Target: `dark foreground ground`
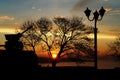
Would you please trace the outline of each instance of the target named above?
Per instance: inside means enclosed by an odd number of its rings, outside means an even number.
[[[19,70],[22,68],[16,69],[11,69],[6,71],[6,70],[1,72],[0,74],[0,78],[1,78],[0,80],[116,80],[120,80],[120,68],[112,69],[101,69],[97,70],[92,67],[59,67],[55,68],[47,67],[39,67],[39,68],[32,70]]]
[[[72,67],[58,67],[54,68],[50,67],[42,67],[38,66],[37,57],[32,51],[9,51],[1,50],[0,53],[0,80],[120,80],[120,68],[112,69],[99,69],[97,70],[93,67],[76,67],[70,66]]]

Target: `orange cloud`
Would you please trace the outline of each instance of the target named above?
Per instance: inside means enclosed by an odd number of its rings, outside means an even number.
[[[107,12],[112,10],[112,8],[104,8]]]
[[[9,20],[15,20],[15,18],[7,16],[0,16],[0,19]]]
[[[102,1],[108,2],[110,0],[104,0]]]

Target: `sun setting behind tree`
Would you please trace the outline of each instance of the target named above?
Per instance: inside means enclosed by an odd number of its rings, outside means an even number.
[[[82,57],[80,55],[84,53],[85,54],[91,56],[94,54],[93,51],[92,41],[93,41],[88,35],[92,34],[93,33],[92,28],[91,28],[83,23],[83,19],[81,17],[75,16],[73,17],[68,18],[66,17],[56,17],[51,20],[49,18],[43,17],[42,17],[36,21],[29,21],[24,24],[23,23],[22,29],[27,28],[29,26],[33,26],[33,29],[29,30],[25,35],[23,35],[24,40],[23,38],[22,42],[23,40],[25,44],[30,44],[29,47],[33,48],[34,52],[36,52],[36,46],[39,46],[44,52],[48,53],[48,55],[51,61],[50,61],[54,67],[56,66],[58,59],[64,56],[71,56],[68,54],[75,54],[77,58],[78,58]],[[76,51],[78,52],[75,52]]]
[[[53,60],[54,59],[58,58],[57,57],[57,56],[54,52],[52,55]]]

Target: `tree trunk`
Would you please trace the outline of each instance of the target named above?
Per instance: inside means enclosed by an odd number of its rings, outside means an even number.
[[[35,47],[36,46],[32,46],[34,52],[36,55]]]
[[[57,63],[57,61],[55,60],[53,61],[52,62],[52,68],[55,68]]]

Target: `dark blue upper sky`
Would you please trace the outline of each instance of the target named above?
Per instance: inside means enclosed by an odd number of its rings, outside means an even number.
[[[109,30],[113,29],[117,31],[119,31],[120,29],[120,10],[120,5],[119,7],[120,0],[0,0],[0,28],[7,27],[11,25],[11,26],[17,23],[18,24],[20,24],[27,20],[32,19],[37,19],[42,16],[53,17],[57,15],[62,16],[71,16],[75,15],[79,16],[84,17],[85,21],[91,23],[92,23],[87,20],[85,15],[84,14],[84,10],[88,7],[93,11],[100,8],[102,6],[106,8],[108,10],[105,15],[102,21],[98,23],[101,27],[99,28],[101,29],[105,32],[109,31]]]

